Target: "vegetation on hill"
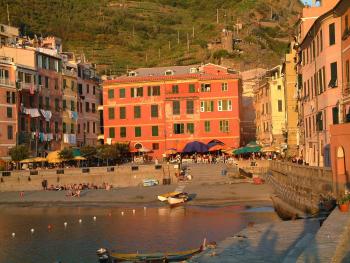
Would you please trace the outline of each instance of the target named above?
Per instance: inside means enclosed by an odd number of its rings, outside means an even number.
[[[6,5],[9,5],[11,25],[20,27],[22,33],[31,36],[35,35],[56,35],[64,40],[64,50],[74,51],[78,54],[84,54],[87,59],[98,64],[101,73],[122,74],[128,69],[144,66],[169,65],[183,65],[211,61],[216,62],[223,57],[241,69],[259,65],[272,66],[280,61],[287,45],[288,37],[293,31],[301,5],[298,0],[181,0],[143,0],[139,1],[113,0],[0,0],[0,23],[7,23]],[[231,54],[207,50],[207,43],[218,38],[223,28],[234,30],[236,22],[244,24],[242,28],[235,37],[243,40],[239,47],[244,52]],[[217,24],[217,9],[219,22]]]

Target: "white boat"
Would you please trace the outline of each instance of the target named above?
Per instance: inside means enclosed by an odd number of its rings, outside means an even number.
[[[179,204],[184,203],[189,199],[188,196],[188,194],[184,193],[182,193],[178,195],[173,197],[168,197],[167,200],[170,205],[175,205]]]
[[[167,201],[169,197],[176,197],[176,196],[181,194],[183,192],[179,192],[175,191],[176,192],[171,192],[160,195],[157,196],[158,200],[162,202]]]

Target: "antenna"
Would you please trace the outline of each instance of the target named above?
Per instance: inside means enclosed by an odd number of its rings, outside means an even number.
[[[10,20],[9,7],[7,3],[7,14],[8,24],[10,27]]]

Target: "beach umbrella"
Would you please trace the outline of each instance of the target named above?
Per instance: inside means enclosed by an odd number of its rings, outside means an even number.
[[[197,141],[195,141],[187,143],[183,150],[183,153],[193,153],[195,152],[200,153],[204,153],[209,151],[207,150],[209,150],[207,145],[201,142]]]
[[[76,156],[72,159],[77,161],[81,161],[88,160],[84,157],[80,156]]]
[[[45,162],[48,160],[46,158],[42,157],[35,157],[34,159],[33,157],[33,162]]]
[[[59,151],[52,151],[54,152],[49,152],[47,156],[47,158],[46,158],[49,163],[61,163],[62,161],[59,156]]]

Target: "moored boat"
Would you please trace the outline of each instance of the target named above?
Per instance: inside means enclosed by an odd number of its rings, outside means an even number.
[[[100,263],[110,263],[127,261],[134,262],[147,262],[151,263],[160,262],[178,262],[186,260],[190,258],[194,255],[201,252],[203,250],[203,246],[199,247],[201,248],[171,253],[162,253],[140,254],[137,253],[133,254],[129,254],[113,253],[115,252],[110,253],[107,249],[102,248],[97,251],[98,258]]]
[[[169,197],[174,197],[182,193],[180,192],[178,192],[174,191],[176,192],[171,192],[160,195],[157,196],[158,200],[163,202],[168,200]]]
[[[189,197],[187,193],[182,193],[180,194],[172,197],[168,197],[168,199],[167,200],[170,205],[175,205],[179,204],[184,203],[189,200]]]

